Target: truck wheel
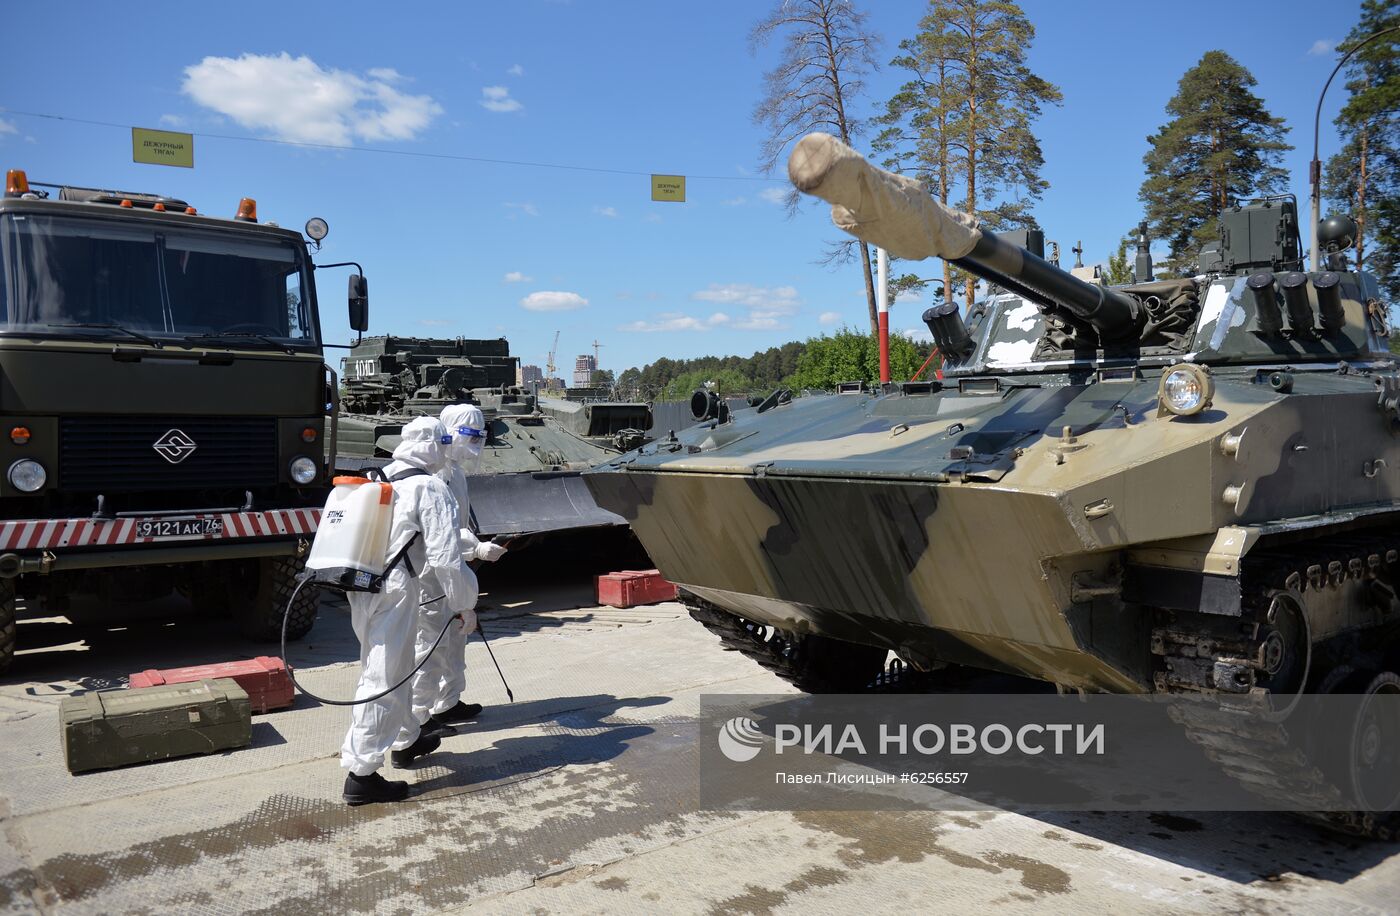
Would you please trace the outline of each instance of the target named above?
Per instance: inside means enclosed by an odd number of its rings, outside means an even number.
[[[257,566],[257,588],[252,600],[241,607],[238,614],[239,627],[245,636],[260,641],[275,641],[281,638],[284,613],[297,584],[296,577],[303,569],[303,561],[293,557],[273,557],[262,559]],[[317,616],[317,591],[304,588],[291,608],[287,625],[288,640],[302,639],[311,629]]]
[[[10,667],[14,654],[16,639],[16,625],[15,621],[16,603],[15,581],[11,579],[0,579],[0,674]]]

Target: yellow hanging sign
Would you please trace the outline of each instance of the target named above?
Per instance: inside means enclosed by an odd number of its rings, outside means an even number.
[[[140,163],[193,168],[193,134],[132,127],[133,162]]]
[[[686,181],[685,176],[652,174],[651,179],[651,197],[652,201],[685,202],[685,185]]]

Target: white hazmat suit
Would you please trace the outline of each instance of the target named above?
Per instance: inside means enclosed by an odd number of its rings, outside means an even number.
[[[349,593],[353,628],[361,644],[362,673],[355,693],[356,699],[380,692],[404,678],[415,664],[414,650],[420,603],[441,593],[449,614],[467,610],[474,603],[476,591],[462,576],[463,562],[455,501],[444,482],[435,475],[444,465],[448,435],[439,420],[417,417],[403,427],[401,444],[395,449],[392,462],[384,468],[386,480],[413,469],[427,472],[393,482],[394,495],[387,561],[413,540],[404,558],[387,574],[381,593]],[[411,724],[410,685],[406,685],[379,700],[352,707],[351,726],[342,747],[341,765],[357,777],[377,772],[396,739],[408,729],[416,738],[417,724]]]
[[[475,472],[486,437],[484,415],[476,405],[450,405],[441,412],[441,421],[453,441],[445,450],[447,460],[437,476],[446,483],[455,500],[460,541],[464,561],[498,559],[505,549],[497,545],[480,542],[471,529],[467,476]],[[464,613],[464,625],[450,627],[438,650],[413,680],[412,717],[414,726],[421,727],[431,716],[440,716],[455,711],[466,688],[465,659],[465,642],[476,627],[475,613]],[[421,611],[417,639],[417,652],[420,659],[437,637],[450,614],[431,605]],[[465,563],[462,572],[474,608],[479,594],[476,575]],[[395,744],[396,750],[414,739],[415,728],[407,726]]]

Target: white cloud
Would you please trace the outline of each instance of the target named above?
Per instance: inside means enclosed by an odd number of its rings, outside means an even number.
[[[776,204],[784,204],[789,194],[788,190],[780,187],[771,187],[760,191],[758,196],[763,200],[769,203]]]
[[[520,300],[521,307],[531,311],[565,311],[579,309],[588,305],[588,300],[576,293],[565,291],[539,291],[530,294]]]
[[[916,303],[921,301],[924,294],[922,290],[916,289],[906,289],[898,292],[893,300],[893,304],[910,303]]]
[[[409,140],[420,134],[444,109],[428,95],[408,95],[391,85],[404,79],[395,71],[379,67],[361,76],[349,71],[324,68],[307,56],[294,58],[284,52],[278,55],[245,54],[237,58],[207,56],[199,63],[186,68],[182,91],[197,103],[226,116],[245,128],[268,133],[281,140],[347,146],[356,141]]]
[[[658,214],[652,213],[647,213],[642,218],[644,222],[653,223],[660,223],[664,221],[662,219]]]
[[[159,123],[164,126],[177,127],[183,126],[185,122],[184,118],[178,115],[172,114],[164,114],[159,118]]]
[[[724,325],[730,321],[728,315],[718,312],[704,319],[673,312],[659,313],[653,321],[638,320],[618,327],[619,331],[645,333],[685,331],[705,331],[711,328]]]
[[[913,342],[928,343],[932,343],[932,336],[927,327],[915,327],[900,330],[896,332]]]
[[[529,282],[533,279],[519,271],[512,271],[505,274],[503,278],[503,282],[510,283]]]
[[[1333,39],[1318,39],[1312,45],[1306,54],[1316,56],[1323,56],[1328,55],[1334,51],[1338,44],[1338,41]]]
[[[617,218],[619,214],[615,208],[610,206],[595,206],[593,211],[597,214],[609,218]]]
[[[488,86],[482,88],[483,99],[478,103],[489,111],[501,113],[518,111],[524,108],[523,104],[517,100],[510,97],[509,88],[502,86]]]
[[[713,284],[706,289],[691,294],[693,300],[737,307],[745,311],[739,317],[725,311],[716,311],[704,317],[675,312],[662,312],[652,320],[637,320],[622,326],[618,330],[633,332],[681,331],[701,331],[722,327],[738,330],[774,330],[788,327],[784,319],[799,311],[801,301],[795,288],[789,286],[768,288],[742,284]]]
[[[420,319],[418,323],[421,325],[430,327],[447,326],[453,324],[452,321],[444,319]]]
[[[535,204],[531,202],[506,202],[502,205],[509,209],[515,210],[527,216],[538,216],[538,210]]]
[[[842,316],[839,312],[831,311],[827,311],[821,313],[818,319],[820,324],[826,326],[833,325],[840,321]]]
[[[525,71],[522,65],[516,64],[508,68],[507,72],[509,75],[519,77],[524,75]]]
[[[18,133],[18,129],[14,123],[1,118],[0,119],[0,134],[14,134]]]
[[[801,303],[797,290],[793,286],[770,287],[760,287],[747,284],[712,284],[705,289],[692,294],[692,299],[727,304],[735,304],[779,315],[789,315],[796,312]]]
[[[746,203],[746,198],[740,195],[739,197],[722,200],[721,203],[724,206],[740,206]]]

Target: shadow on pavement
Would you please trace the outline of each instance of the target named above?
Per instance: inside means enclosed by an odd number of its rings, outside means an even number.
[[[1400,852],[1400,843],[1383,843],[1347,837],[1316,827],[1284,812],[1175,812],[1063,812],[1028,814],[1052,827],[1061,827],[1102,840],[1108,846],[1116,845],[1239,883],[1280,880],[1281,875],[1292,873],[1321,881],[1343,884]],[[1051,829],[1042,834],[1048,839],[1069,842],[1071,838]]]
[[[533,720],[545,726],[545,734],[503,738],[484,749],[454,753],[447,737],[442,749],[424,758],[419,768],[427,777],[415,782],[414,796],[430,798],[448,796],[465,789],[474,790],[524,777],[539,775],[574,765],[598,763],[614,759],[626,751],[632,741],[653,734],[656,730],[644,724],[617,723],[608,721],[619,709],[655,706],[667,702],[669,698],[660,696],[623,700],[611,695],[595,695],[548,701],[539,701],[505,708],[513,722],[492,723],[484,711],[482,725],[488,727],[519,727]],[[549,705],[566,705],[565,710],[550,710]]]

